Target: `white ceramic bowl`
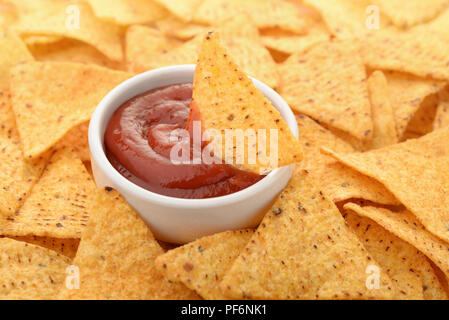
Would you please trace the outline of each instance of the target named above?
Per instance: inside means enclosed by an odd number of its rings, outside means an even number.
[[[125,102],[138,95],[152,89],[174,84],[193,82],[195,65],[179,65],[149,71],[136,76],[122,83],[109,92],[99,104],[92,117],[89,128],[89,144],[91,155],[93,174],[98,187],[110,186],[118,191],[149,225],[157,239],[174,243],[185,243],[206,235],[224,231],[256,226],[276,196],[285,186],[291,177],[293,170],[292,165],[276,169],[254,185],[233,194],[209,199],[184,199],[165,196],[144,189],[123,177],[110,163],[105,155],[104,138],[104,132],[111,117],[115,110]],[[258,80],[252,79],[257,88],[268,98],[286,121],[294,135],[298,138],[298,129],[295,117],[288,105],[276,92]]]

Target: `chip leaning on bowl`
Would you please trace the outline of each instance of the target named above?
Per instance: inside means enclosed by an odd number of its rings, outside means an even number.
[[[0,236],[0,299],[385,299],[448,300],[449,194],[449,0],[419,1],[286,0],[246,1],[200,0],[169,1],[161,0],[33,0],[0,0]],[[275,128],[285,132],[279,136],[279,166],[297,163],[291,180],[264,213],[263,220],[252,228],[218,232],[178,247],[161,243],[123,196],[111,188],[95,188],[86,128],[97,105],[113,88],[138,73],[164,66],[196,63],[197,72],[185,111],[190,112],[190,97],[206,128]],[[295,113],[299,130],[299,144],[285,124],[268,115],[263,96],[253,89],[247,75],[255,77],[280,92]],[[378,287],[367,285],[368,270],[379,270]],[[261,165],[244,163],[237,169],[259,175]],[[371,5],[377,6],[379,17],[366,9]],[[366,28],[377,20],[379,28]],[[79,279],[72,277],[78,269]]]

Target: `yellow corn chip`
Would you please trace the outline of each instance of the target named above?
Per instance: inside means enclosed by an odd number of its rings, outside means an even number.
[[[90,161],[90,151],[88,141],[88,134],[89,122],[85,122],[74,128],[69,131],[61,140],[57,148],[65,147],[69,148],[73,148],[77,153],[79,157],[82,161]]]
[[[449,4],[449,0],[428,0],[424,1],[420,0],[409,0],[405,1],[401,0],[374,0],[373,3],[379,6],[380,10],[387,16],[388,16],[395,25],[402,28],[408,28],[420,23],[428,21],[432,19],[440,13]]]
[[[449,52],[449,44],[448,37],[443,35],[439,32],[428,32],[427,30],[417,29],[405,32],[392,32],[383,29],[375,31],[362,40],[360,46],[362,55],[366,65],[373,69],[378,69],[399,71],[413,74],[420,77],[444,80],[449,80],[449,58],[446,53]]]
[[[439,239],[433,235],[416,219],[414,215],[407,211],[395,212],[383,208],[369,207],[361,207],[355,204],[349,203],[344,206],[344,209],[352,211],[360,215],[371,219],[375,221],[383,227],[394,234],[398,237],[414,246],[424,254],[438,266],[445,274],[447,278],[449,275],[449,245],[445,242]]]
[[[238,299],[244,298],[251,299],[370,299],[391,298],[393,294],[393,287],[390,279],[383,271],[379,270],[380,282],[380,289],[367,289],[367,267],[380,268],[347,225],[333,202],[326,199],[315,187],[311,178],[301,169],[294,176],[267,214],[246,247],[241,253],[225,276],[220,286],[226,296]]]
[[[66,269],[69,265],[70,259],[62,256],[55,252],[41,247],[7,238],[2,238],[0,241],[0,299],[4,300],[19,299],[38,299],[42,300],[55,299],[64,281],[66,273]]]
[[[395,116],[396,128],[399,137],[402,137],[410,120],[414,117],[420,106],[427,96],[437,92],[444,86],[444,82],[424,79],[412,76],[411,75],[397,72],[386,72],[386,76],[388,84],[388,88]]]
[[[163,277],[156,269],[154,259],[164,252],[152,235],[151,231],[135,212],[118,193],[108,188],[99,193],[92,210],[92,214],[79,246],[73,265],[78,266],[80,273],[80,285],[78,290],[63,289],[60,296],[63,299],[192,299],[198,296],[181,284],[172,283]]]
[[[373,129],[370,104],[368,97],[365,68],[357,53],[357,49],[349,42],[321,42],[306,52],[293,55],[279,68],[281,79],[280,93],[296,112],[305,114],[319,121],[346,132],[360,140],[365,140],[371,137]]]
[[[31,52],[37,61],[49,61],[72,62],[87,64],[94,64],[112,69],[123,69],[123,63],[110,60],[95,48],[89,45],[75,40],[66,39],[50,44],[37,44],[29,47]]]
[[[11,236],[7,237],[19,241],[21,241],[32,244],[49,249],[55,251],[61,255],[68,257],[72,259],[75,257],[80,240],[78,239],[64,239],[44,237],[34,236]]]
[[[328,27],[332,34],[341,39],[345,39],[364,36],[370,30],[367,26],[377,27],[376,24],[378,22],[378,28],[384,29],[388,26],[389,22],[382,14],[380,10],[378,21],[375,12],[367,11],[372,3],[368,0],[305,0],[304,3],[311,6],[320,12]]]
[[[449,173],[447,169],[449,158],[449,128],[443,128],[416,140],[409,140],[403,143],[365,153],[343,154],[329,153],[338,160],[354,169],[375,179],[385,185],[387,189],[391,191],[402,204],[410,210],[429,231],[444,240],[449,241],[449,199],[447,195],[449,188]]]
[[[82,231],[86,226],[89,215],[89,207],[96,190],[95,184],[82,163],[73,150],[63,149],[54,154],[40,179],[33,188],[30,195],[18,212],[8,218],[8,223],[0,228],[0,234],[10,236],[23,236],[32,235],[59,238],[80,238]]]
[[[144,23],[148,23],[164,17],[168,14],[165,9],[154,1],[150,0],[88,0],[88,2],[92,8],[96,16],[102,19],[114,22],[121,25],[127,25]]]
[[[345,214],[345,219],[367,250],[379,264],[382,269],[386,272],[393,282],[394,294],[393,300],[424,300],[423,287],[423,282],[419,271],[422,265],[429,265],[425,256],[414,247],[390,233],[373,221],[367,218],[349,212]]]
[[[298,142],[279,113],[253,84],[251,80],[239,69],[220,42],[217,33],[209,33],[203,42],[194,77],[193,94],[193,102],[201,114],[201,119],[206,129],[212,128],[221,132],[227,129],[252,129],[255,136],[259,138],[257,130],[262,129],[266,135],[266,142],[273,140],[273,145],[270,141],[270,152],[277,147],[278,153],[269,155],[276,158],[279,167],[299,161],[301,157],[301,148]],[[249,139],[245,139],[243,155],[237,149],[233,158],[226,161],[230,160],[239,167],[255,172],[265,169],[271,170],[277,164],[269,163],[264,163],[259,154],[258,159],[252,159],[256,163],[250,163],[248,153],[250,153]],[[275,142],[276,136],[268,129],[275,129],[278,136]],[[255,142],[260,152],[261,145],[259,141]],[[220,153],[221,149],[216,151],[225,158],[225,152]]]
[[[158,3],[163,6],[178,18],[179,18],[185,21],[190,21],[199,5],[204,1],[202,0],[154,0]]]
[[[61,36],[75,39],[89,44],[95,47],[106,56],[112,60],[119,61],[123,59],[122,47],[121,46],[120,28],[112,23],[102,21],[95,17],[91,9],[87,4],[80,2],[68,5],[67,3],[56,2],[48,7],[40,7],[39,9],[21,17],[15,28],[23,36],[35,35]]]
[[[130,74],[90,65],[57,62],[49,63],[34,62],[17,66],[11,72],[11,83],[12,103],[24,151],[25,158],[35,158],[50,148],[72,128],[90,119],[92,112],[104,96],[117,85],[131,76]]]
[[[196,22],[208,24],[214,24],[218,21],[224,20],[242,13],[247,13],[256,24],[258,28],[278,27],[285,30],[297,33],[304,33],[306,25],[304,17],[308,15],[310,10],[305,9],[292,3],[283,1],[269,0],[262,1],[258,0],[204,0],[195,12],[193,19]]]
[[[448,126],[449,126],[449,88],[447,88],[439,94],[439,103],[435,118],[434,127],[436,129],[442,128]]]
[[[380,71],[374,71],[368,79],[368,86],[370,97],[373,122],[373,129],[374,131],[372,140],[369,144],[369,149],[375,149],[384,147],[398,142],[395,119],[391,103],[391,99],[389,94],[387,81],[384,74]]]
[[[398,205],[400,204],[392,194],[381,184],[375,180],[360,173],[338,162],[331,157],[322,153],[320,149],[326,147],[342,154],[355,152],[353,147],[341,139],[337,137],[306,116],[297,116],[297,121],[300,134],[300,143],[302,144],[304,152],[304,158],[299,166],[308,171],[311,177],[315,178],[315,183],[329,198],[335,202],[341,202],[352,198],[369,200],[378,203],[389,205]]]
[[[13,33],[0,30],[0,46],[2,49],[0,55],[0,90],[2,91],[8,89],[8,81],[9,69],[13,66],[20,63],[31,61],[33,60],[33,57],[21,39]]]
[[[224,232],[205,237],[170,251],[156,259],[156,263],[159,270],[171,280],[181,282],[189,288],[195,291],[205,299],[225,299],[218,286],[223,277],[239,254],[244,248],[253,234],[253,230],[247,229],[246,230],[232,231]]]
[[[5,29],[15,22],[18,17],[17,16],[17,11],[14,5],[4,2],[0,2],[0,28],[4,28]]]

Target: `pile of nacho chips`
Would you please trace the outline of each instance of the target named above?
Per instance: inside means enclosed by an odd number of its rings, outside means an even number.
[[[0,193],[0,299],[405,299],[448,300],[449,290],[449,0],[45,0],[0,0]],[[205,237],[181,246],[158,242],[149,228],[121,196],[113,189],[97,190],[92,176],[87,136],[89,120],[97,104],[115,86],[138,73],[165,66],[198,63],[203,81],[197,81],[194,99],[203,109],[206,123],[219,124],[219,129],[263,126],[289,130],[260,93],[255,94],[246,73],[278,91],[295,113],[300,135],[299,143],[289,131],[280,137],[280,165],[296,162],[293,178],[276,199],[256,229],[232,230]],[[209,33],[215,41],[202,42]],[[217,107],[206,112],[212,100]]]

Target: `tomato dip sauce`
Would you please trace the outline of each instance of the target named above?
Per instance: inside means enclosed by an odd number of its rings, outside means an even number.
[[[216,197],[231,194],[246,188],[261,180],[263,176],[240,170],[228,164],[174,164],[170,159],[170,152],[175,143],[170,141],[170,133],[174,130],[188,128],[191,110],[192,90],[192,84],[186,83],[159,88],[146,92],[129,100],[118,108],[109,121],[104,137],[107,157],[116,170],[129,180],[138,185],[150,191],[171,197],[197,199]]]

